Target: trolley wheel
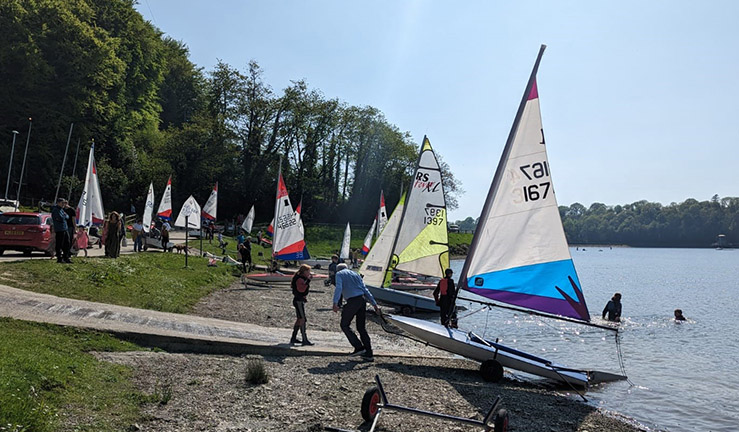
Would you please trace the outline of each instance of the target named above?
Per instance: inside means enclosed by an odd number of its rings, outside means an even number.
[[[377,414],[379,410],[378,404],[380,403],[381,398],[380,393],[378,387],[374,386],[367,389],[363,397],[361,407],[361,415],[365,421],[372,421]]]
[[[508,429],[509,419],[508,413],[506,409],[499,409],[494,418],[494,432],[507,432]]]
[[[413,307],[409,306],[406,305],[401,308],[401,314],[404,316],[412,316],[414,312],[414,311]]]
[[[494,382],[498,382],[503,376],[503,368],[501,364],[496,360],[491,359],[483,362],[480,367],[480,372],[482,376],[485,381]]]

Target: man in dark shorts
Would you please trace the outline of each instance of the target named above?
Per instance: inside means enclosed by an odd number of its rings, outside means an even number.
[[[296,318],[290,343],[293,344],[300,344],[304,346],[315,345],[308,340],[306,333],[306,320],[305,305],[310,287],[310,266],[303,264],[292,278],[291,284],[293,295],[293,305],[296,311]],[[297,334],[300,330],[302,337],[302,341],[297,339]]]

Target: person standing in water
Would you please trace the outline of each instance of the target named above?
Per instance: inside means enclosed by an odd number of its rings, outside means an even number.
[[[609,321],[620,322],[621,314],[622,310],[621,299],[621,293],[615,293],[611,300],[607,304],[604,309],[602,313],[602,318],[606,320],[606,315],[608,315],[607,320]]]
[[[674,318],[676,322],[685,321],[687,320],[686,317],[685,318],[681,309],[675,309],[674,312]]]

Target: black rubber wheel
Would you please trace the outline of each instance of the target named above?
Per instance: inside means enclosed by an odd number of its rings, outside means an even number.
[[[508,413],[506,409],[499,409],[494,418],[494,432],[507,432],[508,429],[509,419]]]
[[[314,267],[314,269],[320,270],[321,268],[321,264],[316,264]]]
[[[30,250],[24,250],[23,253],[24,256],[28,256],[27,257],[32,255],[32,251]]]
[[[412,307],[410,306],[402,306],[401,310],[401,314],[405,316],[412,316],[414,311]]]
[[[483,361],[480,367],[480,372],[484,380],[490,382],[498,382],[503,376],[503,368],[501,364],[496,360],[490,360]]]
[[[374,386],[367,389],[363,397],[361,407],[361,414],[363,419],[368,422],[373,420],[377,414],[379,410],[378,404],[379,404],[381,400],[381,396],[378,387]]]
[[[4,249],[0,249],[0,256],[1,256],[3,255],[5,251]]]
[[[53,257],[55,254],[55,249],[54,247],[50,245],[44,252],[44,254],[48,257]],[[2,255],[2,253],[0,250],[0,255]]]

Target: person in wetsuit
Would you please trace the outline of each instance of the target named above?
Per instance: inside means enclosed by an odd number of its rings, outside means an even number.
[[[606,319],[606,315],[608,315],[607,320],[609,321],[620,322],[621,314],[622,310],[621,299],[621,293],[615,293],[611,300],[607,304],[604,309],[602,313],[602,318]]]
[[[455,309],[456,291],[455,283],[452,278],[453,270],[449,268],[445,272],[445,277],[440,280],[433,292],[433,295],[437,305],[440,307],[440,316],[441,324],[449,328],[452,315]]]
[[[296,319],[293,330],[292,336],[290,342],[292,344],[315,345],[308,340],[306,333],[306,320],[305,305],[310,288],[310,265],[302,264],[291,280],[291,284],[293,296],[293,305],[296,311]],[[297,334],[299,330],[302,335],[302,341],[297,339]]]

